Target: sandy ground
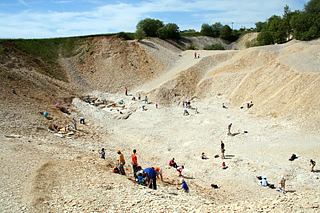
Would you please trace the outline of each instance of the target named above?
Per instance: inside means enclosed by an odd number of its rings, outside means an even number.
[[[266,74],[258,71],[264,66],[272,66],[271,61],[276,61],[278,67],[290,65],[292,69],[282,68],[285,77],[292,78],[296,84],[288,84],[272,95],[271,100],[275,97],[284,98],[298,93],[307,96],[314,93],[307,91],[318,87],[318,71],[315,67],[318,63],[313,44],[293,43],[286,48],[279,46],[237,52],[200,51],[201,59],[193,59],[193,51],[179,52],[171,50],[172,55],[178,54],[176,62],[165,65],[168,69],[154,79],[129,91],[130,97],[120,93],[90,92],[91,96],[115,102],[123,100],[125,105],[121,113],[108,107],[102,108],[93,106],[76,98],[72,101],[73,109],[72,114],[64,119],[82,116],[86,117],[87,125],[79,125],[80,137],[63,138],[57,137],[43,129],[35,135],[20,131],[18,137],[12,136],[9,124],[4,128],[0,128],[0,147],[1,173],[0,212],[214,212],[319,212],[320,204],[320,174],[318,164],[316,168],[317,172],[310,172],[309,159],[319,162],[320,150],[319,142],[320,136],[319,132],[301,128],[297,120],[282,116],[266,116],[267,107],[263,108],[260,100],[269,96],[270,92],[262,86],[253,89],[252,85],[266,85],[275,88],[281,83],[270,77],[268,85],[257,81],[259,75],[277,75],[265,68]],[[169,84],[188,94],[196,94],[190,104],[198,109],[199,115],[193,110],[189,110],[190,116],[183,116],[183,108],[178,101],[156,108],[157,96],[150,96],[150,104],[130,100],[140,92],[152,94],[153,90],[161,90]],[[132,149],[137,149],[139,163],[142,167],[159,166],[163,169],[165,181],[160,183],[157,192],[133,183],[129,159]],[[266,176],[269,182],[277,186],[283,174],[287,178],[287,193],[283,194],[272,189],[260,187],[256,176]],[[186,166],[183,174],[190,188],[190,193],[184,193],[180,188],[180,179],[174,169],[168,167],[167,163],[173,156],[178,164]],[[127,177],[111,173],[117,158],[116,150],[121,150],[125,154]],[[303,55],[309,56],[306,60],[314,58],[316,62],[304,66],[305,75],[300,72],[295,79],[294,72],[300,68],[296,54],[299,47]],[[240,109],[240,104],[250,90],[257,96],[254,107],[250,109]],[[225,142],[227,170],[223,170],[221,166],[222,160],[213,156],[220,155],[220,140]],[[206,85],[205,81],[210,79],[215,83],[225,78],[229,86],[225,86],[225,93],[220,93],[216,85]],[[304,110],[317,118],[319,109],[314,108],[318,102],[314,101],[315,104]],[[106,160],[98,159],[98,152],[103,146],[106,150]],[[241,132],[235,136],[227,136],[227,125],[232,122],[232,132]],[[34,125],[44,117],[29,115]],[[249,56],[260,55],[260,60],[249,63]],[[302,106],[303,101],[300,96],[293,106]],[[294,152],[299,158],[292,162],[288,160]],[[311,87],[307,87],[305,82],[314,77]],[[204,151],[209,159],[203,161],[200,157]],[[194,91],[187,91],[186,85],[194,85]],[[220,188],[214,191],[209,184],[217,184]],[[229,105],[228,109],[222,108],[222,103]],[[292,116],[293,108],[288,107]],[[143,104],[147,110],[142,112]],[[228,81],[229,77],[235,81]]]

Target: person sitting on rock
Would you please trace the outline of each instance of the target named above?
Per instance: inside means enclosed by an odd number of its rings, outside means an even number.
[[[311,172],[314,172],[314,168],[316,164],[316,162],[314,160],[310,159]]]
[[[247,107],[248,109],[252,107],[254,105],[252,101],[251,101],[247,103]]]
[[[224,109],[228,109],[228,108],[225,104],[224,102],[222,105],[222,106]]]
[[[226,166],[225,162],[222,162],[222,169],[227,169],[229,167],[227,166]]]
[[[141,185],[145,185],[146,177],[146,176],[143,170],[140,166],[137,167],[136,178],[136,182]]]
[[[85,118],[84,117],[80,117],[80,124],[85,124]]]
[[[201,159],[205,160],[209,158],[205,155],[204,151],[201,155]]]
[[[268,186],[268,182],[266,177],[262,177],[262,179],[260,181],[260,185],[264,187],[267,187]]]
[[[183,114],[184,116],[188,116],[189,114],[188,110],[186,109],[184,109],[184,113]]]
[[[169,166],[175,168],[179,167],[178,166],[176,163],[174,158],[172,158],[169,162]]]
[[[182,166],[177,167],[176,170],[178,173],[179,177],[183,176],[182,175],[182,172],[184,168],[183,164]]]

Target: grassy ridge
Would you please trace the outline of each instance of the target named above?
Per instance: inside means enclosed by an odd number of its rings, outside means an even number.
[[[61,68],[58,62],[59,56],[69,57],[75,54],[76,47],[82,43],[85,39],[76,37],[74,38],[63,38],[41,39],[18,39],[0,40],[0,55],[5,53],[5,48],[4,44],[10,44],[10,47],[20,51],[26,54],[30,57],[36,59],[41,62],[41,68],[43,68],[38,71],[49,76],[63,81],[67,81],[67,77],[65,72]]]

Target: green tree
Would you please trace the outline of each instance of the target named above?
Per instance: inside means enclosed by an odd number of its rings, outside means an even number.
[[[258,22],[254,24],[256,25],[256,31],[259,32],[261,32],[267,25],[267,23],[265,22]]]
[[[179,28],[176,24],[172,23],[169,23],[167,24],[158,30],[157,35],[158,33],[159,38],[164,39],[179,39],[180,37],[180,33]]]
[[[217,39],[220,35],[221,29],[222,31],[223,25],[219,22],[214,23],[211,27],[212,29],[212,35],[213,37],[217,37]]]
[[[220,32],[220,38],[228,41],[232,41],[233,39],[233,32],[231,28],[227,25],[223,26]]]
[[[311,40],[320,37],[320,15],[316,14],[302,12],[293,16],[290,22],[291,25],[293,29],[293,33],[295,38],[299,40]]]
[[[137,24],[136,29],[136,33],[139,34],[145,34],[145,36],[150,37],[156,37],[159,29],[164,26],[163,22],[157,19],[155,19],[147,18],[142,20]]]
[[[213,36],[213,31],[212,26],[208,25],[210,24],[203,23],[205,24],[202,24],[200,33],[205,36]]]
[[[320,12],[320,1],[318,0],[310,0],[305,6],[305,11],[308,13],[312,13],[319,14]]]
[[[282,43],[286,42],[287,38],[286,27],[285,29],[285,24],[280,16],[276,16],[274,15],[268,19],[267,27],[267,31],[271,32],[272,34],[273,39],[273,43]]]

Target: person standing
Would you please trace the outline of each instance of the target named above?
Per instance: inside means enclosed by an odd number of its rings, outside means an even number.
[[[225,145],[221,139],[221,158],[224,159],[225,159]]]
[[[232,135],[231,130],[232,124],[231,122],[228,126],[228,135]]]
[[[100,157],[101,159],[105,159],[105,150],[103,147],[99,152]]]
[[[154,168],[155,167],[151,167],[147,168],[143,170],[146,175],[148,183],[148,187],[153,189],[156,190],[157,188],[156,182],[156,178],[157,174]]]
[[[135,178],[137,177],[136,173],[137,173],[138,164],[137,160],[136,149],[135,150],[134,148],[133,153],[131,156],[131,162],[133,170],[133,173]]]
[[[125,166],[125,160],[123,155],[120,150],[116,153],[118,153],[119,157],[118,161],[120,174],[125,175],[124,164]]]
[[[126,86],[125,89],[125,95],[128,96],[128,90]]]
[[[284,193],[286,193],[285,187],[286,183],[285,175],[284,177],[283,175],[279,183],[280,187],[280,190]]]
[[[76,118],[73,117],[72,120],[73,126],[75,131],[76,129],[77,131],[77,123]]]

